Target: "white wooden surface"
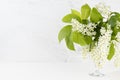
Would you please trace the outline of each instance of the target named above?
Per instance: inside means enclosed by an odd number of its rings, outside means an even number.
[[[117,73],[113,76],[113,73],[112,76],[110,74],[106,74],[106,76],[104,77],[92,77],[87,74],[90,72],[90,71],[88,67],[87,66],[73,63],[1,63],[0,66],[0,80],[120,80],[119,74],[120,74],[120,73]]]

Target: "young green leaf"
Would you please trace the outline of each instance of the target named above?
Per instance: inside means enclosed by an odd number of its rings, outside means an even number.
[[[111,26],[112,32],[113,30],[111,40],[115,40],[116,38],[116,36],[119,31],[119,30],[116,25],[118,23],[116,22],[120,20],[120,14],[119,14],[115,12],[111,14],[115,14],[113,15],[112,15],[108,21],[108,24]]]
[[[117,16],[113,16],[108,20],[108,24],[112,26],[110,27],[115,27],[116,25],[117,20]]]
[[[111,26],[113,30],[115,26],[116,28],[117,21],[120,21],[120,14],[116,12],[113,13],[111,13],[115,15],[112,15],[108,21],[108,24],[111,25]]]
[[[102,15],[100,14],[96,8],[93,8],[90,15],[90,20],[95,23],[96,23],[101,20],[103,19]]]
[[[85,40],[84,35],[83,35],[80,33],[76,31],[74,32],[72,32],[71,37],[73,42],[74,42],[82,46],[86,45],[87,44]]]
[[[71,50],[75,50],[73,42],[71,39],[71,34],[68,34],[70,35],[65,38],[67,48]]]
[[[88,36],[84,36],[85,40],[87,44],[91,44],[92,42],[92,37]]]
[[[60,31],[58,35],[58,39],[60,43],[65,37],[65,39],[66,45],[68,49],[72,50],[76,50],[74,49],[74,45],[71,39],[72,26],[70,25],[66,25],[68,26],[63,27]]]
[[[90,22],[87,20],[82,20],[81,23],[84,24],[88,24]]]
[[[73,14],[69,14],[65,16],[64,16],[62,20],[64,22],[71,22],[71,21],[74,16]]]
[[[114,45],[115,44],[111,43],[108,56],[107,57],[108,60],[111,60],[115,53],[115,50]]]
[[[111,12],[111,16],[112,15],[116,16],[117,20],[120,21],[120,14],[117,12]]]
[[[87,19],[89,17],[91,9],[88,4],[86,4],[82,6],[81,9],[81,16],[82,20]]]
[[[78,19],[76,20],[81,21],[80,17],[75,15],[76,14],[69,14],[65,16],[64,16],[62,20],[63,22],[70,23],[72,19]]]
[[[60,31],[58,35],[58,39],[60,43],[65,37],[69,36],[69,35],[71,32],[72,26],[70,25],[66,25],[68,26],[64,26]]]
[[[79,17],[80,19],[81,17],[80,12],[76,11],[78,10],[71,9],[71,13]]]
[[[113,32],[115,36],[116,36],[119,31],[116,26],[115,28],[114,26]]]

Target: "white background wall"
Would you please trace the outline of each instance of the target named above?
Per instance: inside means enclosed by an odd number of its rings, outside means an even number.
[[[59,31],[62,27],[64,25],[61,21],[61,19],[65,14],[69,13],[71,8],[74,8],[79,9],[79,7],[85,3],[87,3],[91,5],[92,6],[100,2],[105,2],[113,8],[111,9],[116,11],[116,10],[120,12],[119,4],[120,2],[119,0],[73,0],[0,0],[0,62],[64,62],[67,60],[71,61],[72,62],[79,62],[80,58],[80,55],[75,53],[75,52],[68,51],[66,47],[65,48],[65,44],[63,41],[60,45],[58,42],[57,37]]]

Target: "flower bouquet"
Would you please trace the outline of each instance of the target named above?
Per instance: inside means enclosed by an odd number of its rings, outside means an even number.
[[[60,31],[58,35],[58,39],[60,43],[64,38],[66,43],[67,48],[71,50],[75,50],[75,49],[74,45],[77,44],[81,46],[82,48],[82,54],[84,57],[89,56],[94,61],[96,66],[100,68],[103,67],[103,66],[106,62],[107,61],[113,60],[115,64],[115,66],[120,66],[120,48],[119,50],[120,44],[120,14],[117,12],[112,12],[110,9],[110,7],[105,5],[101,3],[99,3],[99,4],[92,8],[87,4],[85,4],[81,7],[80,11],[73,9],[71,9],[71,13],[70,13],[63,17],[62,21],[66,23],[66,27],[65,25]]]

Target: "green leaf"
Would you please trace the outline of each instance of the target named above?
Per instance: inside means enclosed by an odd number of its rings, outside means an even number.
[[[111,15],[117,16],[115,17],[119,20],[117,21],[120,21],[120,14],[117,12],[111,12]]]
[[[60,31],[58,35],[58,39],[60,43],[65,37],[65,39],[66,45],[68,49],[73,50],[75,50],[74,47],[73,43],[71,39],[72,26],[70,25],[66,25],[68,26],[64,26]]]
[[[62,20],[63,22],[70,23],[72,19],[78,19],[76,20],[81,21],[80,17],[75,15],[76,14],[69,14],[65,16],[64,16]]]
[[[71,34],[65,38],[67,48],[71,50],[75,50],[73,42],[71,39]]]
[[[58,39],[60,43],[65,37],[69,36],[69,35],[71,32],[72,26],[70,25],[66,25],[68,26],[64,26],[60,31],[58,35]]]
[[[80,12],[76,11],[78,10],[71,9],[71,13],[79,17],[80,19],[81,17]]]
[[[115,26],[113,32],[115,36],[116,36],[119,31]]]
[[[116,25],[117,23],[118,20],[119,22],[120,16],[118,13],[111,13],[115,15],[111,16],[109,20],[108,21],[109,26],[110,25],[113,32],[112,31],[112,35],[111,40],[115,40],[116,38],[116,36],[119,31],[119,28],[118,30]]]
[[[101,20],[103,19],[102,15],[100,14],[96,8],[93,8],[90,15],[90,20],[95,23],[96,23]]]
[[[92,37],[88,36],[84,36],[85,40],[87,44],[91,44],[92,42]]]
[[[64,16],[62,20],[64,22],[71,22],[71,21],[74,16],[75,15],[69,14],[65,16]]]
[[[87,44],[85,40],[84,35],[76,31],[74,32],[72,32],[71,37],[73,42],[74,42],[82,46],[86,45]]]
[[[81,9],[81,17],[83,20],[88,18],[90,14],[91,9],[88,4],[86,4],[82,6]]]
[[[111,43],[108,56],[107,59],[110,60],[111,60],[115,53],[115,50],[114,45],[115,44]]]
[[[113,16],[108,20],[108,24],[112,26],[110,27],[115,27],[116,25],[117,20],[117,16]]]
[[[84,24],[88,24],[90,22],[87,20],[82,20],[81,23]]]
[[[116,26],[117,21],[120,21],[120,14],[116,12],[112,13],[113,14],[115,15],[112,15],[108,21],[108,24],[111,25],[112,28]]]

